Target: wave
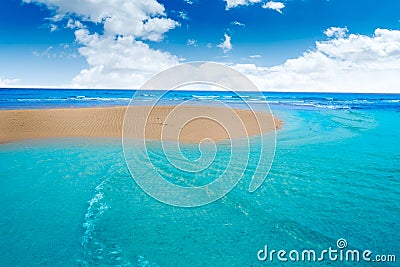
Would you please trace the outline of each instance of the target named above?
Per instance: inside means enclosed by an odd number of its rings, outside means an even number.
[[[105,246],[100,242],[94,239],[96,225],[100,218],[103,214],[109,207],[104,200],[104,195],[102,191],[104,187],[105,180],[95,187],[96,194],[88,201],[88,206],[87,211],[84,217],[85,221],[82,226],[85,230],[83,235],[81,244],[83,249],[84,255],[84,262],[86,262],[92,257],[94,253],[99,253],[103,252]],[[96,256],[99,258],[100,256]]]
[[[84,229],[81,245],[83,250],[83,259],[77,261],[83,266],[102,265],[126,266],[131,264],[130,262],[123,259],[122,256],[122,250],[120,246],[114,244],[110,245],[97,236],[97,227],[106,211],[111,208],[106,199],[106,190],[105,186],[108,181],[107,178],[95,187],[95,194],[88,202],[88,206],[87,211],[84,217],[85,221],[82,225]]]
[[[272,93],[264,92],[262,98],[259,93],[245,92],[241,92],[239,96],[232,92],[209,92],[203,91],[199,92],[191,91],[170,91],[165,94],[161,100],[164,103],[174,104],[188,100],[195,100],[200,104],[204,103],[208,104],[213,101],[219,101],[227,103],[241,104],[245,102],[250,102],[256,104],[263,104],[268,103],[272,106],[282,106],[324,109],[400,109],[400,95],[396,94],[342,94],[334,93],[330,94],[324,93]],[[85,107],[106,105],[127,105],[131,99],[135,91],[125,90],[54,90],[50,89],[42,90],[0,90],[0,109],[31,108],[37,108],[74,106],[87,106]],[[159,95],[149,91],[139,93],[136,99],[140,102],[146,103],[154,100]]]
[[[137,259],[137,266],[140,267],[158,267],[158,265],[154,263],[151,262],[144,257],[142,256],[138,256]]]

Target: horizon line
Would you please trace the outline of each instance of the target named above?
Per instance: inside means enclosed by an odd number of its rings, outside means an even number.
[[[319,91],[275,91],[261,90],[257,91],[247,90],[234,91],[222,90],[215,90],[211,91],[207,90],[178,90],[156,89],[146,89],[116,88],[84,88],[52,87],[0,87],[0,90],[59,90],[93,90],[114,91],[112,90],[119,91],[162,91],[185,92],[246,92],[251,93],[251,92],[274,93],[306,93],[329,94],[389,94],[396,95],[400,94],[400,90],[399,92],[348,92],[326,91],[323,92]]]

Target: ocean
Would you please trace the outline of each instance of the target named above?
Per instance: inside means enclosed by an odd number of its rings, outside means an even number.
[[[270,172],[261,187],[253,193],[247,191],[251,174],[251,165],[235,188],[222,199],[204,206],[193,208],[183,208],[166,205],[148,196],[133,180],[126,164],[120,139],[106,138],[71,138],[44,140],[30,140],[0,145],[0,266],[60,265],[65,266],[253,266],[312,265],[353,266],[354,262],[337,259],[312,262],[299,259],[300,263],[280,261],[277,256],[260,261],[258,252],[263,249],[293,251],[314,250],[318,253],[330,247],[339,251],[337,240],[346,240],[346,249],[373,252],[371,257],[395,255],[397,262],[380,263],[360,261],[360,266],[399,266],[400,256],[400,95],[390,94],[283,93],[264,92],[274,115],[284,122],[283,127],[277,131],[276,153]],[[31,109],[128,105],[134,91],[118,90],[0,89],[0,109]],[[243,107],[237,96],[229,92],[171,91],[163,99],[162,104],[173,105],[190,99],[199,105],[208,105],[217,100],[236,107]],[[244,93],[245,101],[264,107],[266,100],[253,93]],[[153,91],[143,91],[137,99],[144,105],[156,96]],[[221,171],[222,165],[211,165],[206,177],[195,177],[201,181]],[[186,144],[181,148],[196,159],[197,145]],[[150,154],[154,162],[160,161],[161,147],[154,145]],[[172,180],[181,174],[172,168],[165,168],[165,172]],[[226,155],[222,153],[216,155],[223,160]]]
[[[0,109],[27,109],[83,107],[115,106],[128,105],[132,97],[136,91],[132,90],[95,90],[73,89],[0,89]],[[263,94],[267,99],[270,107],[307,108],[346,109],[393,109],[398,110],[400,107],[400,94],[358,94],[336,93],[294,93],[264,92]],[[163,103],[172,105],[181,103],[188,100],[197,101],[199,105],[208,104],[213,101],[221,101],[233,105],[241,102],[238,95],[234,93],[225,91],[169,91],[163,98]],[[242,92],[240,97],[247,102],[254,103],[265,104],[265,98],[258,93],[248,92]],[[152,101],[160,93],[156,91],[144,91],[137,94],[134,98],[145,104]]]

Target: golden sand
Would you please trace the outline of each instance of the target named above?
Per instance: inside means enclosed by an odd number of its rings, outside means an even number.
[[[125,122],[125,135],[130,137],[160,140],[176,140],[195,143],[207,138],[217,141],[232,138],[238,138],[257,135],[279,128],[282,123],[271,115],[259,112],[254,113],[247,110],[200,106],[180,106],[176,108],[172,106],[156,106],[149,111],[149,107],[130,107]],[[6,110],[0,111],[0,143],[36,138],[73,137],[122,137],[123,124],[127,107],[102,107],[100,108],[77,108],[34,110]]]

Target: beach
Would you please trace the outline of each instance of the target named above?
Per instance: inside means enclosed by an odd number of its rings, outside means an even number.
[[[158,106],[151,108],[144,106],[130,107],[125,125],[126,129],[125,133],[130,137],[135,138],[143,137],[149,140],[176,140],[188,143],[197,143],[204,139],[209,138],[215,141],[258,135],[279,128],[282,123],[279,119],[271,117],[272,115],[260,112],[252,112],[248,110],[205,106],[166,106]],[[73,137],[122,137],[123,124],[127,108],[121,106],[117,107],[68,108],[54,109],[26,110],[0,110],[0,143],[4,143],[27,139]],[[229,130],[225,124],[228,120],[231,126]],[[241,132],[240,123],[244,126]],[[208,114],[208,116],[199,116],[202,114]],[[217,120],[210,117],[217,116]]]

